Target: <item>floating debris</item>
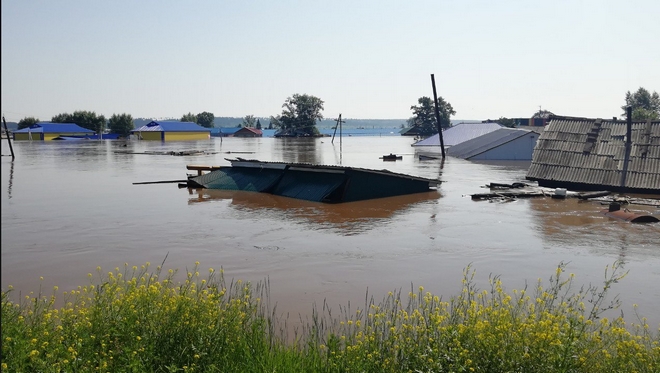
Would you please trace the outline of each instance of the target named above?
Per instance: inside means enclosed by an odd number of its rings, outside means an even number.
[[[609,217],[627,221],[633,223],[655,223],[660,221],[658,218],[652,215],[635,213],[627,209],[621,209],[621,204],[614,202],[610,204],[608,209],[602,211],[602,213]]]
[[[384,161],[391,161],[402,160],[402,156],[391,153],[389,155],[385,155],[381,157],[378,158],[381,159]]]
[[[208,155],[219,154],[222,152],[213,152],[201,150],[192,150],[170,151],[152,151],[136,152],[119,150],[114,153],[129,154],[159,155],[181,156]],[[227,151],[223,154],[252,154],[255,152],[241,151]]]

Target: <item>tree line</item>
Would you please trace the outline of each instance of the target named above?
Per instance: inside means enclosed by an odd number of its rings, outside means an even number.
[[[318,136],[319,132],[316,126],[317,122],[323,120],[324,101],[315,96],[306,94],[294,94],[286,99],[282,106],[283,110],[280,115],[270,117],[269,129],[277,128],[279,135],[293,137]],[[440,116],[440,127],[445,129],[451,126],[450,118],[456,113],[451,104],[442,97],[438,97],[437,102],[426,96],[418,98],[417,104],[410,107],[413,115],[407,120],[408,126],[417,128],[419,134],[427,136],[437,133],[438,129],[435,113],[436,103]],[[134,128],[134,120],[130,114],[114,114],[108,119],[91,111],[76,111],[71,114],[63,113],[52,117],[51,122],[58,123],[74,123],[84,128],[100,133],[104,132],[107,127],[110,132],[126,137]],[[625,96],[625,104],[622,108],[626,118],[626,107],[632,106],[632,120],[660,120],[660,97],[657,92],[651,93],[641,86],[635,93],[628,91]],[[183,115],[179,121],[186,122],[193,122],[207,128],[213,128],[215,115],[210,112],[205,111],[198,114],[188,113]],[[246,115],[238,126],[262,129],[262,125],[259,119],[252,115]],[[18,129],[26,128],[39,122],[39,118],[27,117],[18,122]],[[501,124],[511,126],[515,125],[512,119],[502,117],[498,120]],[[544,117],[553,114],[546,110],[539,110],[534,117]]]

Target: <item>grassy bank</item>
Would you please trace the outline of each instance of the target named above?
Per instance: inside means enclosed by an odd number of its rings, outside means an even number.
[[[446,300],[418,288],[403,294],[399,291],[386,294],[381,301],[366,299],[363,307],[354,311],[344,307],[334,315],[326,306],[314,310],[310,321],[294,336],[288,336],[279,326],[286,320],[276,320],[267,304],[268,282],[253,285],[239,281],[226,282],[221,271],[200,271],[197,263],[183,281],[174,281],[175,271],[151,270],[148,263],[139,267],[126,266],[107,273],[98,268],[88,284],[70,292],[59,293],[57,288],[15,301],[10,289],[2,290],[2,372],[398,372],[660,372],[660,345],[657,326],[652,329],[639,317],[632,324],[621,318],[611,320],[602,317],[604,312],[618,306],[618,301],[605,301],[610,287],[625,276],[617,263],[607,269],[602,286],[573,289],[573,275],[564,274],[564,264],[559,266],[548,282],[540,282],[532,288],[505,292],[498,277],[493,277],[487,290],[476,290],[472,268],[465,269],[462,292]],[[65,306],[54,307],[60,296]]]

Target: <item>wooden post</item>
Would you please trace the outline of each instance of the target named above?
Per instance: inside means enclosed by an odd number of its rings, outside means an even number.
[[[437,123],[438,133],[440,141],[442,158],[444,159],[445,157],[445,152],[443,136],[440,120],[439,110],[437,100],[436,86],[435,85],[434,74],[431,74],[431,76],[433,91],[434,98],[435,114]]]
[[[621,192],[623,192],[626,190],[627,176],[632,144],[631,138],[632,134],[632,106],[627,106],[626,111],[627,116],[626,125],[626,129],[625,150],[620,184]]]
[[[7,126],[6,121],[4,116],[4,114],[2,118],[3,122],[5,131],[9,145],[12,158],[12,160],[15,159],[15,155],[13,149],[13,147],[11,141],[9,132]]]

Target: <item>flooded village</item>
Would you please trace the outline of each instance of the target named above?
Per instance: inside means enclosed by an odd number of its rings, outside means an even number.
[[[76,138],[77,133],[47,133],[57,125],[42,124],[30,130],[32,139],[11,141],[16,159],[3,156],[2,235],[2,285],[24,295],[41,288],[76,289],[91,274],[92,278],[141,263],[159,263],[165,268],[189,269],[196,264],[221,270],[225,278],[269,285],[267,294],[272,315],[278,318],[288,339],[300,331],[315,313],[335,314],[349,305],[366,310],[365,296],[375,302],[393,292],[421,287],[446,299],[460,292],[462,272],[467,268],[475,269],[474,286],[488,289],[490,276],[500,276],[508,292],[552,275],[559,266],[576,275],[576,286],[601,283],[603,270],[617,262],[629,274],[611,290],[623,303],[606,316],[641,314],[653,325],[659,324],[660,296],[657,291],[660,238],[658,180],[660,125],[659,121],[634,122],[557,117],[542,127],[505,128],[493,123],[460,123],[444,131],[447,153],[444,159],[437,145],[423,145],[434,138],[416,139],[391,129],[368,135],[352,135],[349,127],[333,140],[331,130],[324,136],[309,138],[281,138],[258,136],[209,136],[209,130],[198,131],[204,139],[181,140],[200,135],[164,131],[169,126],[152,122],[137,140],[108,140]],[[10,152],[7,140],[3,141],[3,155]]]
[[[660,1],[636,0],[629,2],[377,2],[2,2],[0,223],[0,372],[177,372],[319,372],[491,372],[560,373],[660,372],[660,106],[657,37],[660,33]]]

